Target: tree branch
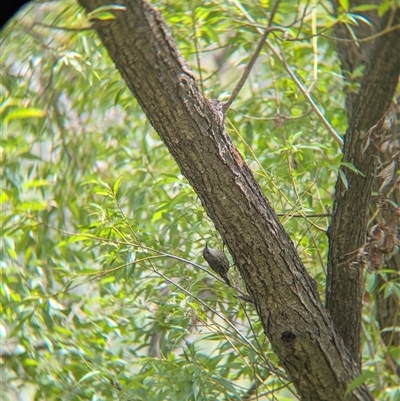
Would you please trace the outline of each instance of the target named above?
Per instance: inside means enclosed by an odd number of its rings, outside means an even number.
[[[343,162],[352,164],[363,174],[358,174],[348,169],[344,171],[348,182],[347,187],[339,177],[336,185],[332,219],[329,234],[328,272],[326,293],[327,307],[338,330],[355,360],[360,363],[362,301],[364,292],[364,266],[358,258],[359,252],[366,242],[366,236],[373,181],[375,177],[377,162],[377,151],[371,146],[364,151],[367,132],[382,119],[390,104],[399,78],[400,68],[400,48],[399,31],[393,31],[377,38],[373,48],[363,49],[358,48],[357,52],[362,54],[356,62],[354,55],[345,54],[352,60],[352,68],[357,67],[368,56],[367,68],[362,80],[361,87],[356,96],[352,95],[347,102],[350,120],[345,139]],[[400,23],[400,8],[393,15],[388,14],[380,21],[381,29],[385,29],[388,21],[392,16],[392,25]]]
[[[235,87],[228,101],[223,104],[223,111],[225,114],[239,93],[246,81],[263,47],[269,33],[274,30],[285,31],[285,28],[275,27],[267,27],[264,32],[259,42],[255,51],[245,69],[239,81]]]

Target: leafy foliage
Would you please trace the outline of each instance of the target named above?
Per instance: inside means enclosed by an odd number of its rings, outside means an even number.
[[[1,140],[2,176],[2,280],[1,284],[4,388],[7,397],[28,392],[25,399],[68,400],[187,400],[244,399],[245,395],[267,399],[274,393],[281,400],[298,398],[265,337],[253,308],[234,297],[238,294],[216,279],[206,268],[200,254],[206,242],[222,246],[197,197],[118,75],[80,7],[70,2],[34,3],[3,31],[3,79],[1,89],[4,130]],[[284,55],[285,66],[272,51],[263,51],[244,89],[227,115],[227,129],[271,201],[323,294],[327,243],[325,232],[341,155],[339,147],[286,70],[293,70],[302,84],[311,91],[313,101],[338,134],[344,135],[346,124],[340,69],[329,34],[335,20],[326,2],[281,1],[275,13],[274,24],[285,27],[285,32],[275,31],[269,38],[278,55]],[[156,3],[169,25],[180,50],[193,69],[207,97],[227,99],[260,38],[255,25],[266,27],[272,7],[269,1],[198,2],[162,1]],[[383,399],[396,399],[395,380],[381,364],[384,354],[371,310],[367,310],[365,320],[368,345],[365,349],[366,369],[363,378],[375,386],[375,394]],[[232,280],[244,291],[236,271]],[[348,3],[340,3],[350,19]],[[109,18],[99,12],[93,18]]]

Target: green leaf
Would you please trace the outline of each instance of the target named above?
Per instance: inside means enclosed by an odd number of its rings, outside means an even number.
[[[90,372],[81,377],[77,382],[77,384],[83,383],[83,382],[88,380],[94,377],[96,377],[100,375],[102,373],[98,370],[96,370],[91,372]]]
[[[377,377],[380,375],[379,374],[373,371],[365,371],[348,385],[345,394],[346,395],[350,394],[353,390],[365,383],[365,381],[371,378]]]
[[[339,0],[339,3],[344,10],[347,11],[349,10],[349,0]]]
[[[366,291],[370,293],[373,293],[375,290],[379,282],[378,280],[378,276],[376,273],[372,272],[372,273],[367,275],[366,278]]]
[[[366,176],[351,163],[343,162],[341,162],[340,165],[346,167],[355,173],[360,175],[364,177]]]
[[[100,281],[100,284],[103,285],[104,285],[115,282],[115,276],[110,276],[112,275],[108,276],[107,276]]]
[[[346,189],[348,189],[348,181],[346,176],[344,172],[340,169],[338,171],[340,179],[341,179]]]
[[[44,110],[39,109],[35,108],[31,108],[27,107],[29,108],[18,108],[6,114],[3,121],[6,123],[10,122],[14,120],[32,118],[41,118],[46,116],[47,112]]]
[[[377,10],[378,9],[378,5],[372,4],[360,4],[362,5],[358,5],[351,7],[351,11],[355,13],[356,12],[361,12]]]
[[[122,178],[122,176],[118,178],[115,182],[113,186],[113,192],[115,196],[116,196],[120,187],[121,182]]]
[[[88,19],[91,20],[111,20],[116,19],[117,16],[116,16],[115,12],[119,12],[127,10],[126,9],[126,7],[122,5],[114,4],[110,4],[108,5],[104,5],[97,8],[87,14]]]
[[[35,360],[30,358],[25,358],[23,361],[23,365],[27,367],[36,367],[38,364],[39,363]]]
[[[37,179],[38,180],[34,180],[24,183],[23,186],[24,189],[33,188],[37,188],[51,185],[51,183],[49,180]]]
[[[382,1],[379,6],[378,9],[378,13],[379,17],[381,17],[388,12],[391,8],[391,2],[389,1]]]

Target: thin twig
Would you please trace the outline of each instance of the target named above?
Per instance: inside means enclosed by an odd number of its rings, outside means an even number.
[[[95,31],[93,26],[76,27],[60,26],[59,26],[38,22],[34,22],[31,27],[37,26],[41,26],[39,27],[45,28],[70,32],[81,32],[91,30]]]
[[[194,40],[195,51],[197,64],[198,74],[199,74],[200,86],[202,93],[204,93],[204,86],[203,82],[201,64],[198,39],[197,23],[196,18],[196,6],[192,11],[192,25]]]
[[[270,32],[276,30],[287,32],[284,28],[278,27],[267,27],[264,32],[250,61],[247,65],[243,73],[241,78],[235,87],[228,101],[222,105],[224,114],[229,108],[235,99],[245,83],[259,55],[261,51],[267,37]]]
[[[271,44],[267,42],[267,45],[281,63],[285,69],[309,103],[311,107],[319,118],[324,126],[326,127],[329,132],[341,147],[344,143],[343,140],[322,113],[310,95],[308,91],[302,84],[299,79],[293,71],[286,62],[282,54],[275,49]]]
[[[315,218],[328,217],[332,217],[332,215],[330,214],[311,214],[307,215],[303,214],[293,214],[289,216],[292,218]],[[276,214],[280,217],[285,217],[289,214],[287,213],[278,213]]]
[[[331,125],[319,109],[310,95],[306,89],[302,84],[299,79],[293,71],[289,66],[281,53],[277,50],[266,40],[266,44],[283,66],[287,72],[306,99],[316,114],[323,124],[338,143],[341,146],[343,146],[343,140]],[[253,18],[241,4],[237,1],[233,0],[233,2],[242,12],[248,21],[255,24],[255,20]],[[256,29],[261,33],[261,27]]]

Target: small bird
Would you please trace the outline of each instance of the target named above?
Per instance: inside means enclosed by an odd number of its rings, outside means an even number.
[[[213,271],[220,275],[223,280],[225,281],[228,286],[232,286],[228,278],[227,274],[230,267],[229,261],[223,251],[215,248],[208,248],[207,244],[203,251],[203,256],[206,261]]]

